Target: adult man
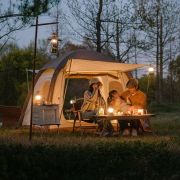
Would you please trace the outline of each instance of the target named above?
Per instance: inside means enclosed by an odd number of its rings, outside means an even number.
[[[121,96],[121,98],[125,100],[127,104],[131,105],[132,109],[137,109],[141,108],[142,109],[146,109],[147,102],[147,98],[145,94],[141,91],[139,89],[139,84],[137,79],[133,79],[133,78],[129,80],[126,85],[127,90],[123,92],[120,96]],[[139,125],[138,121],[133,121],[127,122],[123,121],[125,122],[121,122],[120,125],[122,131],[122,135],[130,135],[130,131],[132,134],[132,136],[137,136],[138,131],[139,127]]]

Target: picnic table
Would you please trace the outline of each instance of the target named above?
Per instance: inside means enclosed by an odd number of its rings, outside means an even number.
[[[114,120],[117,120],[118,122],[122,121],[126,121],[130,122],[135,121],[139,121],[142,129],[144,133],[145,132],[152,132],[152,127],[151,129],[150,121],[151,117],[155,116],[155,114],[149,114],[137,115],[133,114],[129,115],[114,115],[108,114],[110,115],[95,115],[94,118],[101,120],[103,120],[103,122]]]

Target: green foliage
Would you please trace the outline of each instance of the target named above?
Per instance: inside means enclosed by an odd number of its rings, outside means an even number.
[[[166,113],[173,112],[180,112],[180,104],[176,103],[170,104],[165,103],[163,104],[158,104],[154,102],[151,104],[151,111],[154,112],[168,112]]]
[[[28,129],[15,129],[17,130],[0,129],[0,179],[76,179],[80,180],[89,179],[136,179],[140,180],[147,179],[179,179],[180,177],[179,169],[180,165],[180,124],[179,120],[180,114],[176,112],[170,113],[161,113],[152,119],[152,125],[155,135],[132,138],[115,137],[109,138],[101,138],[85,133],[83,136],[78,133],[73,133],[60,131],[60,133],[54,132],[49,132],[43,133],[36,130],[33,131],[33,138],[32,142],[29,142],[28,137]]]
[[[20,12],[24,15],[22,19],[24,23],[28,23],[29,19],[32,19],[30,18],[35,17],[39,15],[47,12],[50,8],[56,4],[58,4],[59,0],[21,0],[20,4],[18,4],[18,8]]]
[[[148,102],[148,104],[151,104],[151,102],[155,101],[155,78],[153,74],[148,74],[150,75],[145,75],[140,78],[139,80],[139,84],[140,88],[143,92],[147,94]]]
[[[179,179],[180,177],[179,169],[180,165],[180,124],[179,120],[180,114],[176,112],[170,113],[161,113],[152,119],[152,125],[155,135],[132,138],[115,137],[109,138],[101,138],[88,134],[81,135],[78,133],[73,133],[60,131],[60,133],[54,132],[48,132],[44,133],[33,130],[33,138],[32,142],[29,142],[28,137],[28,129],[18,129],[14,130],[4,129],[0,129],[0,179],[72,179],[99,179],[136,179],[140,180],[147,179]]]
[[[21,49],[16,46],[2,56],[0,62],[0,85],[1,83],[0,92],[0,104],[5,105],[22,105],[23,101],[27,94],[27,85],[26,80],[27,82],[26,75],[26,68],[28,69],[32,69],[33,55],[33,50],[31,47],[23,49]],[[39,69],[46,61],[46,57],[42,53],[38,53],[36,61],[36,69]],[[31,80],[31,73],[30,76],[29,80]]]

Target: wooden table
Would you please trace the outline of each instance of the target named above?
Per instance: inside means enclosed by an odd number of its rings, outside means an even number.
[[[129,121],[127,122],[135,121],[139,121],[141,125],[142,130],[145,132],[152,132],[152,129],[150,125],[150,118],[156,115],[154,114],[144,114],[142,115],[103,115],[97,116],[99,115],[93,116],[97,119],[105,121],[110,120],[108,121],[114,120],[118,120],[119,122],[122,121]],[[145,126],[149,125],[148,126],[148,127]]]

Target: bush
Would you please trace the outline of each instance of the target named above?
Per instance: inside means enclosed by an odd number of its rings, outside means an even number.
[[[100,141],[95,145],[87,144],[83,146],[79,144],[72,144],[67,146],[45,145],[41,144],[32,145],[10,144],[0,144],[0,179],[79,179],[145,179],[167,179],[180,178],[179,167],[180,169],[180,153],[168,150],[166,143],[144,143],[139,141],[119,143],[118,141],[113,142],[109,141]]]

